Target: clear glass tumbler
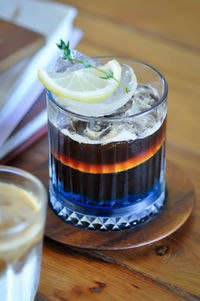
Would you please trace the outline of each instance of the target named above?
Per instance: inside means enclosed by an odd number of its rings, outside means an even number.
[[[47,197],[46,190],[40,181],[35,177],[29,173],[19,169],[5,166],[0,166],[0,300],[5,301],[33,301],[35,297],[38,288],[40,276],[43,235],[46,215]]]
[[[132,67],[136,75],[140,92],[139,98],[148,96],[155,101],[154,105],[148,105],[139,112],[125,116],[119,112],[103,117],[86,116],[75,113],[64,107],[61,102],[56,101],[55,95],[47,91],[49,134],[49,163],[50,185],[50,201],[54,210],[65,221],[77,226],[93,230],[119,230],[133,227],[145,222],[158,213],[164,203],[165,197],[165,166],[166,162],[165,149],[167,105],[167,83],[161,74],[151,66],[136,60],[124,58],[116,58],[122,64],[126,64]],[[113,58],[103,57],[98,59],[104,63]],[[148,91],[156,91],[156,98]],[[130,107],[127,103],[126,111]]]

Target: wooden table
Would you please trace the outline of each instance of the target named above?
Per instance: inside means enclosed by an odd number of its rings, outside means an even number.
[[[199,37],[200,27],[200,0],[170,0],[166,1],[152,0],[103,0],[99,1],[89,0],[63,0],[62,2],[76,6],[79,11],[75,25],[83,30],[84,36],[77,49],[89,55],[120,55],[132,57],[146,62],[157,68],[167,79],[169,86],[168,109],[167,158],[179,165],[190,178],[194,186],[196,195],[196,203],[192,216],[181,229],[169,237],[156,243],[142,248],[111,252],[85,251],[71,249],[46,238],[44,244],[41,280],[36,301],[103,300],[140,300],[200,300],[200,201],[200,141],[199,137],[200,129],[200,41]],[[31,171],[37,175],[42,166],[46,166],[48,155],[48,145],[46,136],[9,164]]]

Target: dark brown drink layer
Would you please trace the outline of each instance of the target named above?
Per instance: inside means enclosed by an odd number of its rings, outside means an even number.
[[[113,142],[106,144],[87,144],[78,142],[65,135],[53,125],[49,122],[49,133],[51,149],[51,164],[54,168],[55,173],[53,181],[54,186],[63,192],[69,192],[77,195],[81,195],[80,201],[88,201],[90,199],[97,202],[108,201],[125,198],[130,195],[143,196],[149,192],[160,178],[161,166],[165,152],[165,135],[166,121],[164,121],[161,127],[153,134],[141,139],[132,140],[117,142]],[[120,162],[128,162],[133,158],[138,158],[138,164],[132,168],[128,168],[124,171],[108,173],[90,173],[90,169],[86,172],[80,171],[78,166],[73,168],[66,164],[61,158],[66,156],[77,162],[83,162],[88,164],[88,166],[95,164],[101,165],[108,164],[114,165]],[[159,149],[143,162],[139,160],[140,156],[153,147],[158,141],[162,141]]]

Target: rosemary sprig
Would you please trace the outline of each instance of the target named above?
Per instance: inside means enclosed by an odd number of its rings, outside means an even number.
[[[61,38],[60,43],[61,44],[57,44],[58,48],[64,51],[63,59],[65,60],[69,60],[73,65],[76,61],[76,63],[80,63],[84,65],[85,68],[89,68],[90,67],[104,74],[105,75],[99,78],[103,79],[108,80],[111,78],[117,82],[125,91],[127,94],[130,90],[130,88],[129,87],[125,87],[122,83],[115,78],[112,71],[111,70],[107,71],[107,72],[100,69],[99,68],[92,65],[88,62],[87,58],[85,58],[82,60],[73,59],[71,56],[71,53],[69,41],[68,40],[67,46],[65,43]]]

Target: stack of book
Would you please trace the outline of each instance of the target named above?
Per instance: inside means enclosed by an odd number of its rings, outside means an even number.
[[[73,7],[49,1],[23,0],[0,0],[0,67],[0,164],[8,163],[14,157],[44,134],[47,130],[47,117],[45,101],[44,89],[37,77],[37,69],[50,69],[60,54],[56,44],[61,38],[66,41],[70,41],[70,47],[74,48],[80,40],[82,36],[82,30],[73,27],[73,22],[77,14],[77,10]]]

